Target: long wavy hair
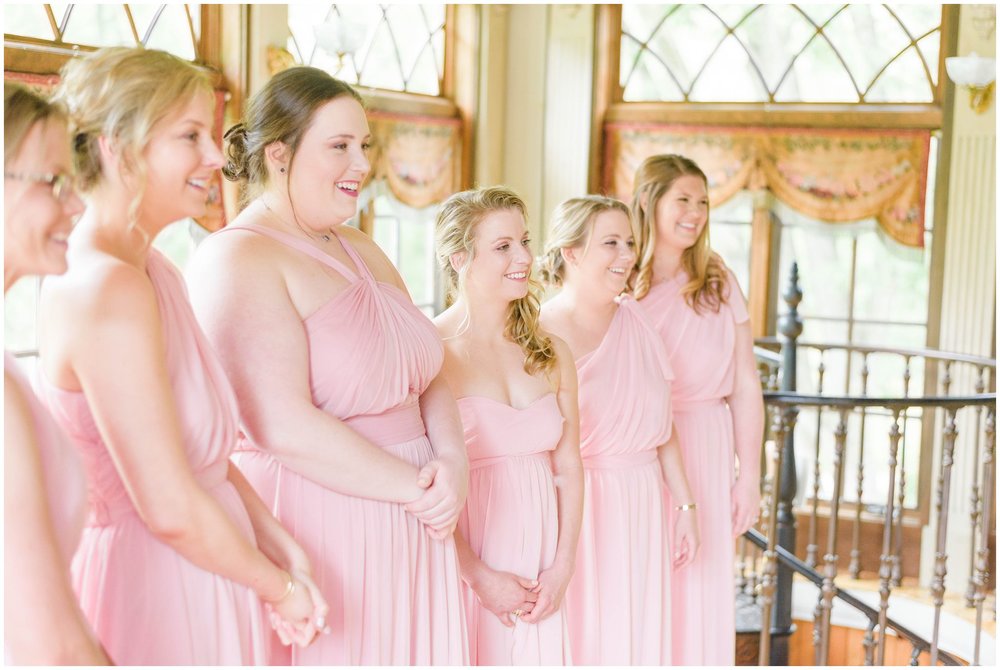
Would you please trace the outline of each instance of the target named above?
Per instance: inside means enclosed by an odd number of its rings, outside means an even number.
[[[436,253],[440,267],[446,278],[449,300],[463,293],[465,273],[475,257],[475,237],[477,225],[491,212],[513,210],[526,217],[526,206],[522,199],[508,187],[494,186],[459,192],[448,198],[437,214],[435,234]],[[529,273],[527,294],[522,298],[512,301],[507,309],[504,336],[519,346],[524,354],[523,368],[528,374],[549,373],[555,369],[556,355],[550,338],[543,336],[539,331],[540,298],[541,286]],[[451,264],[451,255],[466,252],[466,264],[457,271]]]
[[[637,299],[644,297],[651,287],[657,230],[656,221],[656,208],[659,201],[669,190],[678,178],[685,176],[696,176],[704,182],[707,190],[708,178],[695,162],[688,158],[673,153],[648,157],[638,168],[634,181],[634,194],[631,206],[638,254],[634,294]],[[682,252],[681,265],[690,281],[680,290],[686,301],[697,313],[706,308],[716,312],[726,300],[726,269],[722,260],[710,247],[708,221],[693,245]]]

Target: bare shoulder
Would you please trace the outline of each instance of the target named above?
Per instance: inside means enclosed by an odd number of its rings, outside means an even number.
[[[285,262],[294,261],[294,251],[271,239],[251,231],[243,230],[233,230],[220,234],[211,235],[200,243],[185,272],[191,285],[202,279],[207,281],[229,279],[233,281],[247,279],[276,270]]]
[[[65,315],[66,321],[78,324],[101,320],[113,316],[126,314],[145,305],[156,305],[156,298],[154,288],[148,276],[143,270],[112,255],[96,250],[86,250],[64,275],[48,278],[43,284],[43,300],[57,309],[59,313]]]

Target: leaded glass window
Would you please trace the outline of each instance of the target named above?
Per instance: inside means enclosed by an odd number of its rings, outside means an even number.
[[[620,80],[625,101],[708,102],[927,103],[936,101],[942,10],[940,4],[807,4],[717,5],[713,4],[627,5],[622,6]]]

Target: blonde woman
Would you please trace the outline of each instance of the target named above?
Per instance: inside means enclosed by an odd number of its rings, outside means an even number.
[[[317,583],[330,601],[331,634],[306,649],[292,649],[291,659],[271,655],[272,664],[319,665],[460,665],[468,661],[457,557],[451,536],[465,497],[467,470],[457,407],[439,373],[443,356],[441,341],[429,319],[414,305],[396,269],[369,236],[345,224],[357,212],[358,191],[369,171],[370,129],[358,94],[347,84],[316,68],[295,66],[276,75],[250,100],[243,121],[227,131],[227,178],[244,182],[250,202],[230,225],[202,243],[188,271],[195,309],[233,382],[246,435],[239,457],[239,466],[275,512],[315,558]]]
[[[735,653],[735,622],[733,581],[734,538],[747,530],[758,516],[760,455],[763,427],[762,395],[756,371],[748,311],[736,279],[709,245],[709,209],[707,177],[692,160],[674,154],[646,158],[636,173],[632,211],[638,231],[639,255],[635,292],[664,341],[674,374],[672,397],[675,426],[691,486],[701,537],[701,552],[673,588],[673,610],[680,615],[673,617],[674,663],[684,665],[733,665]],[[688,502],[674,498],[671,506],[676,515],[678,503]]]
[[[14,357],[5,350],[4,469],[4,641],[6,661],[21,665],[103,665],[109,663],[79,608],[69,580],[69,564],[80,538],[86,512],[86,482],[81,459],[38,401]],[[62,111],[21,85],[4,84],[4,258],[5,294],[22,276],[60,274],[66,270],[66,239],[83,205],[73,188],[71,153],[65,118]]]
[[[261,600],[289,626],[281,633],[305,645],[322,625],[326,606],[309,578],[310,565],[303,551],[276,521],[228,459],[238,431],[235,398],[222,369],[196,323],[179,272],[149,244],[171,221],[204,214],[210,179],[223,160],[211,137],[214,97],[207,75],[191,64],[163,52],[133,48],[109,48],[69,61],[57,94],[69,109],[76,170],[87,206],[70,240],[67,273],[44,283],[40,305],[42,388],[51,410],[83,455],[91,484],[92,513],[73,563],[73,582],[86,615],[114,662],[122,664],[249,664],[264,661]]]
[[[566,344],[538,328],[538,305],[523,200],[502,186],[455,193],[443,204],[436,222],[436,252],[455,303],[434,320],[445,343],[444,375],[458,400],[470,463],[469,495],[455,535],[466,592],[471,661],[478,665],[570,664],[563,597],[573,571],[581,517],[582,489],[575,370]]]
[[[670,618],[685,613],[670,611],[671,566],[680,570],[695,558],[699,543],[693,504],[678,445],[671,430],[670,383],[673,376],[661,340],[640,306],[624,292],[636,257],[628,207],[619,201],[599,196],[586,196],[565,201],[555,210],[541,267],[544,280],[562,290],[542,307],[542,324],[565,340],[575,360],[579,382],[581,446],[585,476],[584,516],[576,563],[577,570],[566,597],[574,662],[586,665],[670,665]],[[676,517],[672,543],[665,508],[666,484],[684,511]]]

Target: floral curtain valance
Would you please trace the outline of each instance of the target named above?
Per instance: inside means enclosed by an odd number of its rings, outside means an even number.
[[[605,125],[606,146],[603,182],[604,191],[627,201],[631,198],[633,176],[641,161],[653,154],[678,153],[695,160],[708,176],[711,203],[719,205],[743,189],[771,191],[775,197],[808,216],[831,223],[874,217],[890,236],[904,245],[922,248],[924,235],[924,208],[930,133],[926,130],[834,130],[795,128],[768,128],[612,123]]]
[[[460,171],[460,134],[461,124],[459,119],[408,116],[375,111],[369,111],[368,116],[373,139],[371,179],[384,180],[396,199],[408,206],[418,209],[443,201],[458,188]]]

